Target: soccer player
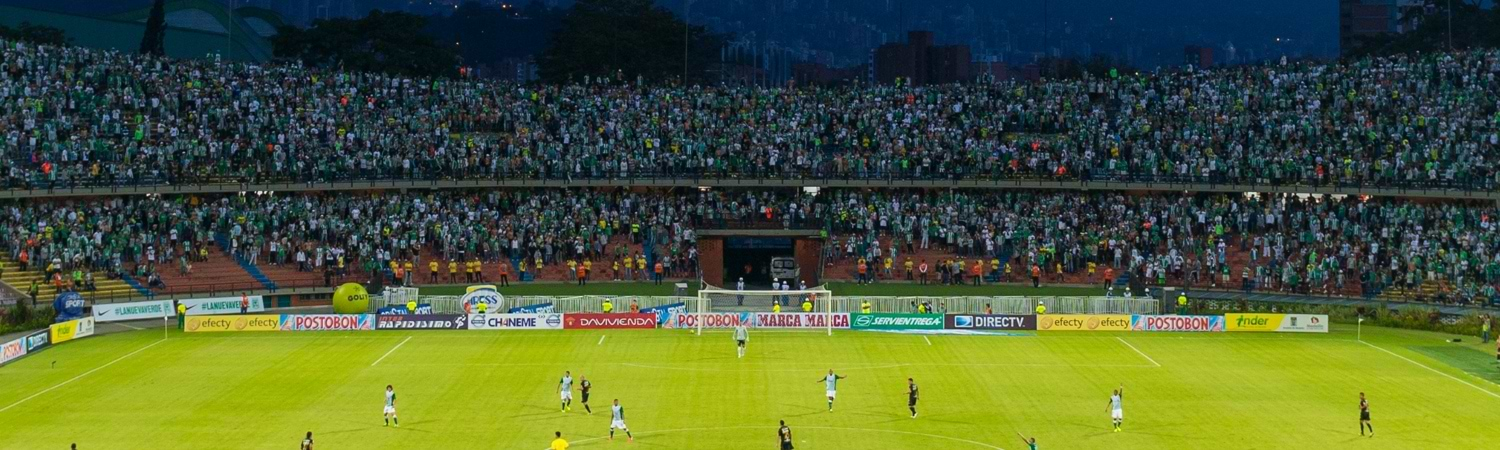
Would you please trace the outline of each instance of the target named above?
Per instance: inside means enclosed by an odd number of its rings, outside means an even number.
[[[305,439],[301,442],[300,450],[313,450],[313,434],[310,430],[306,435]]]
[[[746,347],[748,340],[748,329],[742,324],[737,324],[734,329],[733,337],[737,344],[737,358],[744,358],[746,351]]]
[[[566,412],[570,411],[572,396],[571,390],[573,382],[570,371],[565,371],[565,375],[560,381],[560,390],[561,406],[562,412]]]
[[[590,416],[592,413],[589,403],[589,396],[591,387],[591,383],[584,376],[580,376],[581,401]]]
[[[555,433],[555,438],[549,446],[548,450],[567,450],[569,446],[568,442],[562,438],[560,430]]]
[[[848,377],[835,375],[834,370],[829,368],[828,374],[823,378],[818,381],[826,383],[826,396],[827,396],[829,412],[833,412],[833,406],[836,395],[836,388],[838,380],[847,378]]]
[[[786,425],[784,420],[780,420],[780,427],[778,430],[778,440],[781,450],[794,450],[792,432],[788,426]]]
[[[1374,436],[1373,425],[1369,422],[1371,421],[1368,402],[1363,392],[1361,392],[1359,404],[1360,412],[1360,428],[1361,436],[1364,436],[1367,427],[1369,430],[1369,438]]]
[[[1018,435],[1022,440],[1028,447],[1028,450],[1037,450],[1036,437],[1029,438],[1018,432]]]
[[[617,428],[624,432],[627,436],[628,441],[633,442],[633,437],[627,427],[623,417],[623,409],[620,405],[618,399],[615,399],[611,408],[612,416],[609,434],[609,439],[613,440],[614,433]]]
[[[919,399],[919,392],[918,387],[913,378],[908,378],[909,402],[909,409],[911,412],[911,416],[914,420],[917,416],[916,406]]]
[[[1121,431],[1123,420],[1122,398],[1123,396],[1123,383],[1118,390],[1113,391],[1109,399],[1107,406],[1110,412],[1114,431],[1117,432]]]
[[[399,421],[397,417],[396,406],[396,395],[394,392],[392,385],[388,385],[385,394],[384,419],[385,417],[386,426],[390,426],[394,422],[395,426],[399,428]]]

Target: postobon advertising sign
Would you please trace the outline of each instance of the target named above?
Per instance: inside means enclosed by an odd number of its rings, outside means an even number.
[[[225,316],[191,316],[185,318],[184,329],[188,332],[228,332],[251,331],[280,331],[281,315],[227,315]]]
[[[1131,331],[1131,315],[1099,315],[1077,314],[1050,314],[1036,316],[1038,331]]]
[[[1136,315],[1131,317],[1131,329],[1135,331],[1163,331],[1186,332],[1220,332],[1225,331],[1225,323],[1224,316],[1199,316],[1155,315]]]
[[[1324,333],[1328,332],[1328,317],[1324,315],[1292,314],[1262,314],[1258,313],[1240,314],[1225,314],[1225,330],[1232,332],[1307,332]]]
[[[93,317],[69,321],[52,325],[50,329],[51,344],[55,344],[94,335],[95,322]]]
[[[319,314],[297,315],[282,314],[280,318],[280,330],[285,331],[348,331],[373,330],[375,326],[375,315],[365,314],[344,315],[334,314]]]
[[[858,330],[929,330],[944,329],[944,316],[939,314],[875,314],[853,313],[850,317],[850,328]]]
[[[151,319],[157,319],[174,315],[172,301],[168,300],[109,304],[96,304],[93,308],[92,317],[99,322],[106,322]]]
[[[0,364],[4,364],[19,358],[27,354],[28,350],[26,342],[26,338],[20,338],[4,343],[0,343]]]
[[[548,313],[550,314],[474,314],[468,316],[468,329],[473,330],[498,330],[521,329],[541,329],[558,330],[563,329],[563,314]]]

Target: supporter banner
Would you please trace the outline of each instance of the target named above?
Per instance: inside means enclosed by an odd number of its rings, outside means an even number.
[[[1328,317],[1324,315],[1290,314],[1263,314],[1259,313],[1243,314],[1234,313],[1225,315],[1225,331],[1238,332],[1313,332],[1324,333],[1328,332]]]
[[[97,322],[106,322],[163,318],[173,316],[173,306],[170,300],[109,304],[95,304],[92,315]]]
[[[28,351],[26,341],[27,338],[21,338],[0,344],[0,364],[4,364],[24,356]]]
[[[877,313],[873,314],[854,313],[850,315],[850,329],[879,330],[942,329],[944,325],[944,316],[939,314],[891,314]]]
[[[1043,331],[1127,331],[1131,329],[1132,315],[1086,315],[1064,314],[1048,314],[1036,316],[1038,330]]]
[[[475,314],[467,316],[468,322],[468,329],[473,330],[535,329],[543,329],[558,330],[563,329],[563,314],[548,313],[546,314]]]
[[[850,315],[846,313],[753,313],[753,327],[758,328],[830,328],[836,328],[845,329],[850,328]]]
[[[745,312],[743,313],[688,313],[674,315],[671,321],[663,322],[665,328],[695,329],[700,327],[705,328],[733,328],[742,324],[748,327],[754,326],[755,318],[755,313]]]
[[[653,307],[641,309],[640,312],[643,313],[654,314],[658,316],[657,323],[662,324],[667,324],[671,323],[674,316],[686,313],[686,303],[675,303],[673,304],[661,305]]]
[[[78,292],[63,292],[56,297],[53,305],[54,309],[57,313],[56,322],[63,322],[73,320],[84,316],[83,309],[85,305],[85,300]]]
[[[43,330],[30,335],[25,338],[27,351],[29,353],[33,353],[50,345],[50,330]]]
[[[1220,332],[1225,331],[1225,316],[1205,316],[1149,315],[1133,315],[1131,319],[1131,329],[1137,331],[1171,331],[1194,332]]]
[[[404,305],[390,305],[378,309],[376,314],[383,315],[401,315],[408,314],[408,308]],[[434,310],[431,304],[418,304],[415,310],[415,314],[421,315],[428,314],[433,314]]]
[[[188,332],[228,332],[251,331],[281,331],[282,315],[272,315],[260,314],[258,315],[191,316],[185,318],[184,329]]]
[[[416,314],[412,315],[382,315],[377,317],[377,329],[418,329],[437,330],[441,329],[452,330],[466,329],[469,323],[467,316],[458,314]]]
[[[186,307],[186,314],[190,316],[201,315],[216,315],[237,314],[241,313],[241,297],[221,297],[219,298],[187,299],[177,300]],[[249,304],[248,313],[259,313],[266,312],[262,296],[248,296]]]
[[[636,313],[607,314],[601,313],[566,313],[563,318],[565,329],[616,329],[631,328],[648,329],[656,327],[658,316],[654,314]]]
[[[508,312],[512,314],[530,314],[551,313],[555,313],[555,307],[553,303],[544,303],[510,308]],[[493,309],[494,305],[491,306]]]
[[[89,317],[51,325],[50,330],[51,343],[56,344],[93,335],[94,333],[95,322],[93,318]]]
[[[375,315],[363,314],[340,315],[336,314],[314,314],[300,315],[282,314],[280,318],[280,331],[343,331],[374,330]]]
[[[1011,330],[1037,330],[1037,315],[987,315],[947,314],[944,325],[949,329]]]

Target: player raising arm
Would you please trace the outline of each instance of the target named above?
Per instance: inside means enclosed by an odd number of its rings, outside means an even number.
[[[1024,443],[1028,446],[1028,450],[1037,450],[1036,437],[1029,438],[1018,432],[1018,435]]]
[[[1118,390],[1112,391],[1107,407],[1111,415],[1114,431],[1117,432],[1121,431],[1123,420],[1122,400],[1123,394],[1123,383]]]
[[[837,382],[838,380],[847,378],[848,377],[835,375],[834,370],[829,368],[828,374],[823,378],[817,381],[826,383],[826,395],[828,403],[828,408],[829,412],[833,412],[833,407],[836,396]]]

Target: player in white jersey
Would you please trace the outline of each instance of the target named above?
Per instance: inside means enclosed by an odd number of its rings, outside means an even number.
[[[833,369],[829,369],[828,374],[823,378],[817,381],[826,383],[826,395],[828,403],[829,412],[833,412],[833,406],[836,395],[837,384],[838,380],[843,379],[848,377],[835,375]]]
[[[1121,431],[1123,420],[1123,410],[1122,406],[1123,388],[1123,383],[1118,390],[1113,391],[1108,403],[1108,407],[1110,412],[1115,433]]]
[[[628,441],[633,442],[633,438],[624,420],[623,408],[619,405],[619,400],[615,399],[611,408],[612,416],[609,435],[609,439],[612,440],[616,429],[623,431],[627,436]]]
[[[742,324],[737,324],[733,331],[733,337],[737,344],[737,352],[738,358],[742,358],[745,356],[748,339],[748,329]]]
[[[388,385],[385,394],[385,403],[383,413],[387,427],[394,423],[396,427],[399,427],[399,421],[397,417],[396,406],[396,395],[394,392],[392,385]]]
[[[570,371],[565,371],[565,375],[560,381],[559,389],[561,402],[561,408],[564,413],[570,411],[572,396],[571,390],[573,382]]]

